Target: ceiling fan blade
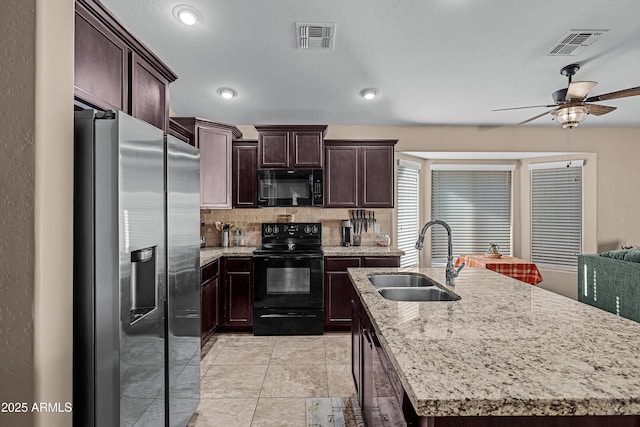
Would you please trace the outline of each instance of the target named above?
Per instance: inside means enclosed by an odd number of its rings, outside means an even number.
[[[519,125],[527,123],[537,119],[549,113],[556,110],[554,109],[552,109],[540,114],[523,121],[516,124],[517,125]]]
[[[538,108],[546,108],[555,107],[557,106],[553,104],[551,105],[539,105],[533,106],[515,107],[509,108],[495,109],[491,111],[498,111],[517,110],[521,109]]]
[[[640,95],[640,86],[635,87],[617,91],[590,97],[585,100],[587,102],[594,102],[627,97]]]
[[[598,116],[606,114],[618,108],[604,105],[596,104],[588,104],[587,107],[589,111],[589,114],[594,114],[592,115]]]
[[[588,94],[598,83],[593,81],[576,81],[569,84],[565,97],[565,101],[579,100],[583,100]]]

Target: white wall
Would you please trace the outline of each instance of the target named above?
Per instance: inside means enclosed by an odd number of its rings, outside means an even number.
[[[34,377],[35,401],[65,404],[72,401],[72,346],[73,306],[72,302],[73,260],[72,256],[73,210],[73,142],[74,8],[74,0],[36,0],[36,87],[35,160],[36,164],[35,185],[35,261],[34,300]],[[43,427],[62,427],[71,425],[71,413],[50,412],[35,414],[35,425]]]
[[[0,104],[0,121],[2,125],[2,135],[0,141],[0,222],[2,229],[0,246],[0,402],[32,402],[35,398],[33,381],[34,363],[33,350],[34,328],[33,314],[34,294],[33,278],[34,274],[34,208],[35,138],[34,134],[35,118],[35,106],[34,71],[36,63],[34,50],[35,42],[35,0],[8,0],[3,2],[3,11],[0,15],[0,86],[4,100]],[[33,414],[0,413],[0,425],[23,426],[32,426]]]
[[[0,395],[1,402],[26,402],[27,413],[0,413],[0,426],[71,426],[71,413],[32,413],[32,403],[65,403],[71,401],[72,383],[72,296],[71,253],[73,126],[73,28],[74,0],[8,0],[3,3],[3,12],[0,18],[0,38],[2,45],[0,52],[0,80],[4,98],[0,106],[3,127],[0,162],[0,223],[2,227],[0,250]]]

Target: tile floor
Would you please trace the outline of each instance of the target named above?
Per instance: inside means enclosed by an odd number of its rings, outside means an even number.
[[[349,333],[326,333],[321,336],[255,336],[248,334],[218,334],[213,337],[215,343],[205,346],[201,363],[201,402],[188,427],[204,427],[219,426],[224,427],[265,426],[284,427],[291,426],[306,427],[306,399],[310,397],[346,397],[356,394],[351,374],[351,337]]]

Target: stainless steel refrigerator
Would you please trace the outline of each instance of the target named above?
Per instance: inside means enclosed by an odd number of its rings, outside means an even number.
[[[74,208],[74,315],[73,408],[74,426],[154,426],[185,427],[200,400],[199,172],[199,150],[146,123],[119,112],[87,110],[75,112]]]

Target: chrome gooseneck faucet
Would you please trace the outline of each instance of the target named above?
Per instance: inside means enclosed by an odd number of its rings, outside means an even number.
[[[453,265],[452,235],[450,226],[446,222],[439,220],[431,220],[425,224],[421,230],[418,238],[414,247],[418,250],[422,250],[424,243],[424,237],[428,228],[435,224],[442,225],[446,229],[448,238],[448,252],[446,270],[446,285],[455,285],[455,279],[466,263],[462,263],[458,269],[456,270]]]

